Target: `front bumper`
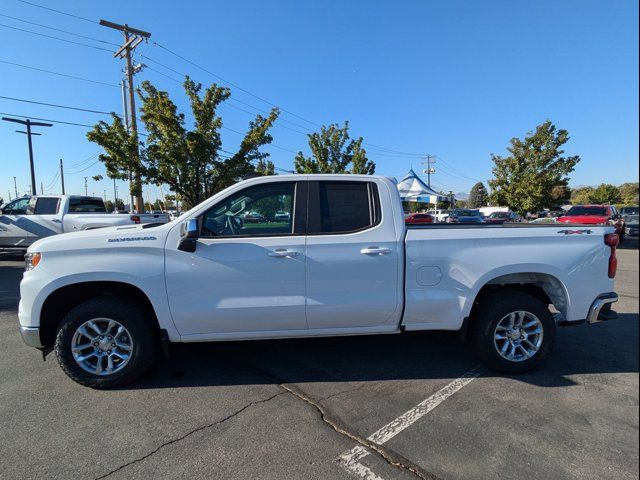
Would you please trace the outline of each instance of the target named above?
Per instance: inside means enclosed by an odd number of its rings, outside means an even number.
[[[40,337],[40,331],[39,327],[30,327],[20,326],[20,333],[23,340],[26,345],[31,347],[38,348],[43,348]]]
[[[617,314],[611,310],[610,305],[618,301],[618,295],[614,292],[607,293],[599,295],[590,307],[587,319],[587,323],[592,324],[598,323],[605,320],[609,320],[617,318]]]

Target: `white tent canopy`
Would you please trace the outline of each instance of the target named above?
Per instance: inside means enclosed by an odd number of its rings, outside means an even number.
[[[422,180],[418,176],[412,168],[397,185],[398,191],[403,202],[415,202],[436,204],[438,202],[449,200],[448,197],[442,195],[431,188]]]

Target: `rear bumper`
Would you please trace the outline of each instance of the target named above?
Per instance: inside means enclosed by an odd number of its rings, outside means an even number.
[[[617,314],[610,309],[611,305],[612,304],[618,301],[618,295],[614,292],[599,295],[590,307],[587,319],[586,318],[588,324],[594,324],[605,320],[609,320],[617,318]]]
[[[40,329],[37,327],[28,327],[20,326],[20,333],[24,343],[28,346],[36,348],[43,348],[40,337]]]

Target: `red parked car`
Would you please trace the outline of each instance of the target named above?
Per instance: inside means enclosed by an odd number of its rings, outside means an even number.
[[[607,224],[615,227],[621,243],[624,241],[625,233],[625,223],[616,207],[612,205],[577,205],[570,208],[565,215],[558,218],[558,222],[562,223],[599,225],[603,225]]]
[[[434,218],[430,214],[420,213],[410,213],[405,218],[405,224],[427,224],[434,223]]]

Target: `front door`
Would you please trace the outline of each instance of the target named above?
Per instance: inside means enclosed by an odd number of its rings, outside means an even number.
[[[307,328],[305,316],[305,215],[300,214],[306,207],[306,182],[275,181],[246,187],[218,202],[199,218],[201,231],[194,253],[177,250],[177,243],[170,235],[166,251],[166,285],[172,316],[180,335],[221,336],[240,337],[269,335],[261,332],[301,331]]]

